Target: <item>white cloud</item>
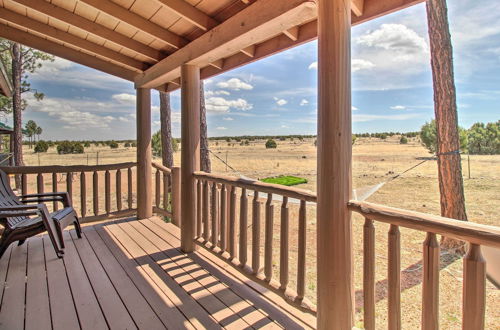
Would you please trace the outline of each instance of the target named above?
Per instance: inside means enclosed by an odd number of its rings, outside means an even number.
[[[227,97],[231,93],[225,90],[221,90],[215,91],[209,90],[205,92],[205,97],[208,97],[216,95],[226,95]]]
[[[229,80],[217,83],[217,87],[227,89],[238,91],[241,90],[252,90],[253,86],[250,84],[243,81],[238,78],[231,78]]]
[[[370,61],[362,59],[352,59],[351,62],[351,68],[352,72],[356,72],[362,70],[370,69],[376,66],[375,65],[375,64]],[[318,66],[318,62],[316,61],[310,64],[308,68],[310,70],[317,70]]]
[[[396,106],[391,106],[390,109],[395,110],[405,110],[406,108],[405,106],[401,105],[394,105]]]
[[[300,103],[300,106],[304,106],[310,103],[309,102],[309,101],[305,99],[302,99]]]
[[[216,127],[217,130],[227,130],[227,128],[225,127]]]
[[[228,121],[232,121],[235,120],[231,117],[224,117],[223,120]]]
[[[277,105],[280,106],[286,105],[288,102],[288,101],[284,99],[280,99],[276,97],[274,97],[274,101],[275,100]]]
[[[60,57],[55,57],[54,61],[47,61],[43,62],[43,64],[41,68],[36,71],[36,74],[51,73],[56,73],[60,71],[68,69],[73,66],[74,66],[74,63],[65,59],[59,58]]]
[[[366,122],[378,120],[394,120],[398,121],[403,120],[407,120],[415,118],[421,116],[418,114],[409,114],[387,115],[378,115],[360,114],[356,114],[352,116],[352,121],[355,122]]]
[[[116,94],[112,95],[112,99],[123,104],[135,104],[136,102],[136,95],[132,94],[122,93],[120,94]]]
[[[222,97],[211,97],[206,100],[206,109],[211,112],[228,112],[231,108],[244,111],[252,109],[253,105],[247,102],[245,99],[239,98],[235,100],[227,100]]]
[[[351,110],[354,111],[359,110],[357,107],[353,106],[352,105]]]

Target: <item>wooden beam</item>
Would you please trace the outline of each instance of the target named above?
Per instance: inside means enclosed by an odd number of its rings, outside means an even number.
[[[158,61],[165,57],[161,52],[140,42],[134,40],[124,35],[114,31],[62,8],[54,5],[45,1],[33,0],[12,0],[17,3],[53,18],[83,30],[89,33],[107,40],[117,45],[125,48],[147,57],[152,60]]]
[[[219,24],[217,21],[202,11],[191,5],[183,0],[155,0],[164,5],[187,21],[205,31],[209,30]]]
[[[181,81],[181,141],[182,145],[181,152],[181,213],[183,218],[181,222],[181,249],[186,253],[192,252],[196,249],[194,243],[196,220],[196,209],[193,204],[196,199],[196,192],[195,179],[193,175],[200,167],[200,72],[198,67],[191,65],[183,65],[181,69],[182,76]]]
[[[150,218],[152,214],[153,201],[152,196],[152,168],[151,163],[152,159],[151,142],[151,90],[149,89],[138,88],[136,91],[137,94],[136,99],[137,104],[136,108],[137,126],[137,215],[138,219],[143,219]]]
[[[224,62],[224,59],[220,59],[216,61],[210,63],[211,66],[217,69],[222,70]]]
[[[48,53],[95,69],[133,82],[133,77],[137,75],[137,72],[131,70],[100,59],[61,45],[26,32],[2,24],[0,30],[0,37],[43,51]]]
[[[143,74],[137,75],[136,86],[141,87],[156,87],[179,76],[181,64],[187,64],[195,65],[202,67],[210,63],[235,53],[249,46],[264,40],[285,30],[316,17],[316,2],[305,0],[260,0],[247,7],[197,39],[166,58],[149,69]]]
[[[255,51],[256,47],[255,45],[251,45],[245,48],[240,50],[241,52],[242,53],[249,57],[253,58],[255,55]]]
[[[363,13],[364,1],[366,0],[351,0],[351,9],[355,16],[361,16]]]
[[[351,27],[351,2],[343,0],[320,0],[318,10],[318,133],[317,166],[317,279],[318,304],[317,329],[351,329],[353,325],[354,311],[352,236],[351,214],[348,208],[348,204],[352,190],[351,175],[352,149],[351,132],[351,57],[350,53]]]
[[[72,34],[59,30],[51,26],[32,19],[28,17],[11,11],[5,8],[0,8],[0,19],[5,21],[28,29],[65,43],[69,44],[96,55],[99,55],[113,61],[127,66],[133,69],[142,71],[146,69],[148,65],[125,55],[76,36]]]
[[[299,33],[299,28],[300,27],[296,26],[284,31],[283,33],[292,40],[295,41],[299,40],[298,39]]]
[[[166,29],[128,10],[127,9],[108,0],[79,0],[101,11],[151,36],[165,42],[176,49],[180,48],[188,43],[188,41]]]

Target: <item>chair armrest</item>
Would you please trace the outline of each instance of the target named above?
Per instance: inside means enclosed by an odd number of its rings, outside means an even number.
[[[42,215],[40,214],[42,213],[44,208],[46,208],[45,205],[41,204],[36,204],[38,205],[24,205],[8,206],[0,207],[0,216],[1,218],[21,216]]]
[[[49,192],[51,193],[28,194],[20,196],[20,200],[24,203],[30,203],[37,202],[35,203],[48,202],[56,202],[60,201],[62,203],[64,207],[68,207],[70,206],[69,195],[67,192]]]

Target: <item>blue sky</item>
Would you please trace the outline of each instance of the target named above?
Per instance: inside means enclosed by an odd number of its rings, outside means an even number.
[[[352,28],[353,132],[402,131],[416,131],[425,122],[433,118],[433,101],[425,5],[421,4]],[[205,81],[209,136],[237,135],[315,134],[317,108],[316,77],[317,45],[315,41]],[[135,138],[135,92],[131,83],[61,59],[56,59],[31,77],[33,87],[45,93],[45,99],[39,102],[29,99],[29,106],[24,114],[24,121],[32,119],[44,128],[43,139],[124,139]],[[459,125],[467,127],[478,121],[495,121],[500,119],[500,15],[496,1],[484,0],[448,0],[455,65],[455,75],[458,97]],[[174,137],[180,135],[179,93],[172,93]],[[153,92],[153,130],[159,129],[158,94]]]

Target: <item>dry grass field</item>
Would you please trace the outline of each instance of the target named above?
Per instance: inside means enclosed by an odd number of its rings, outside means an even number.
[[[436,162],[416,140],[411,138],[408,145],[400,145],[399,140],[395,137],[384,140],[372,138],[362,138],[357,140],[353,148],[353,186],[357,188],[386,182],[382,188],[367,199],[372,202],[439,215],[439,196]],[[277,141],[278,149],[264,149],[265,140],[251,141],[249,146],[240,146],[237,142],[211,141],[210,148],[215,155],[227,161],[237,172],[233,172],[213,155],[211,156],[213,172],[228,175],[243,175],[254,178],[261,178],[283,174],[304,177],[309,182],[298,187],[315,191],[316,187],[316,150],[313,139],[300,140]],[[468,177],[467,156],[463,157],[463,168],[468,217],[470,221],[498,226],[500,210],[500,156],[474,156],[470,157],[470,178]],[[421,315],[421,303],[422,245],[424,234],[416,231],[401,229],[402,303],[403,329],[419,328]],[[440,325],[442,329],[461,329],[462,259],[443,251],[441,259],[440,288]],[[96,164],[98,154],[100,164],[134,161],[136,148],[113,149],[92,146],[82,155],[58,155],[52,147],[47,154],[36,155],[26,147],[25,152],[26,165],[43,165]],[[385,328],[387,321],[387,297],[386,293],[387,265],[387,236],[388,226],[376,222],[377,252],[377,328]],[[354,219],[354,242],[356,305],[357,310],[356,325],[362,327],[362,233],[363,219],[356,215]],[[500,329],[500,291],[488,282],[487,291],[487,329]],[[290,281],[293,288],[296,274],[296,247],[298,206],[290,205]],[[307,250],[307,297],[315,302],[315,247]],[[315,246],[315,206],[308,206],[307,238],[309,247]],[[275,270],[279,272],[279,247],[277,242],[274,246]],[[396,175],[426,159],[423,164],[395,179],[390,179]],[[275,238],[279,242],[279,221],[275,221]],[[275,202],[275,219],[279,219],[279,202]],[[175,162],[179,165],[180,153],[175,154]]]

